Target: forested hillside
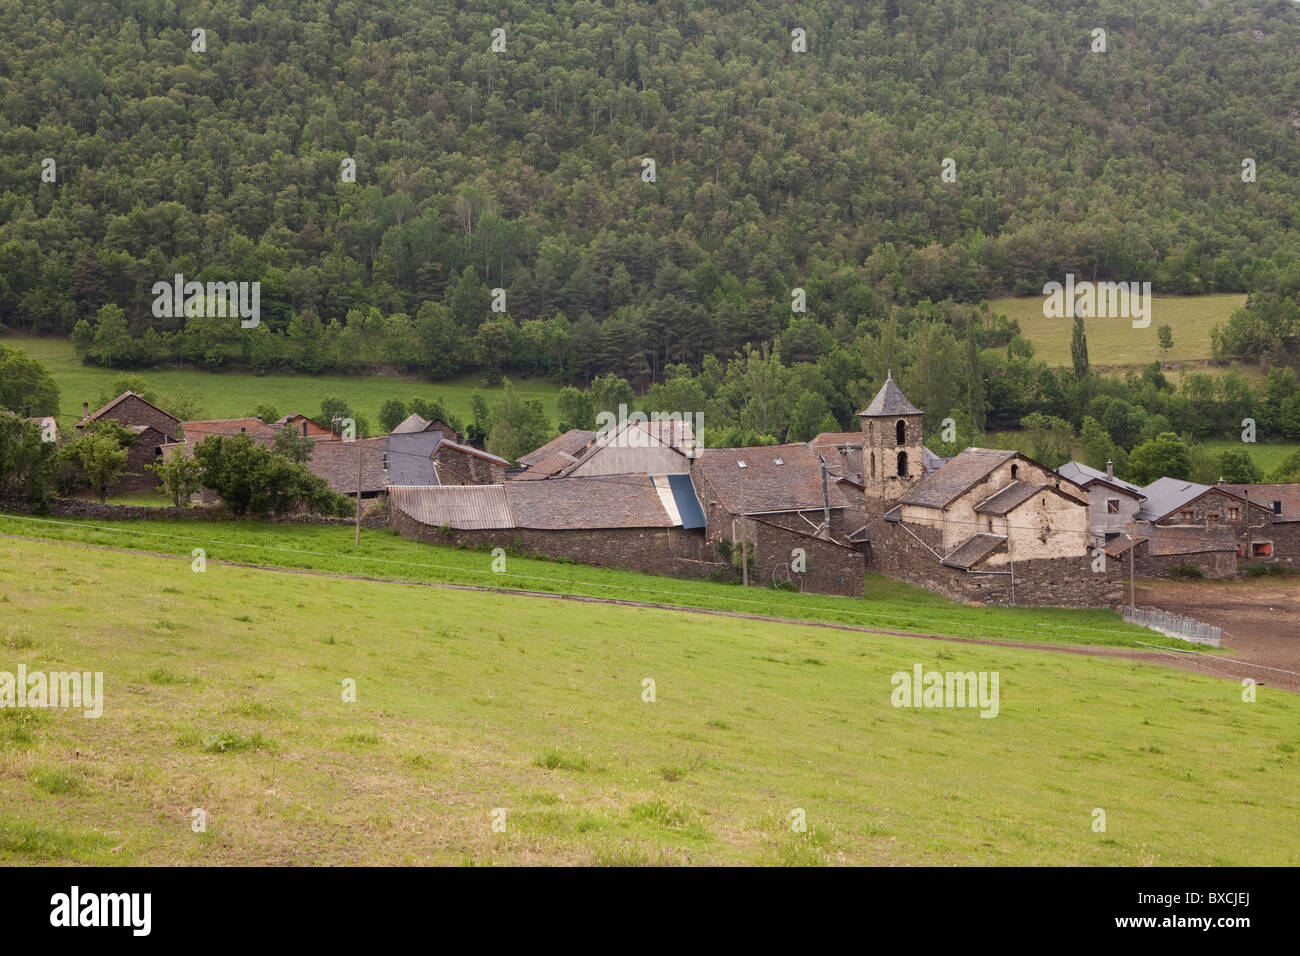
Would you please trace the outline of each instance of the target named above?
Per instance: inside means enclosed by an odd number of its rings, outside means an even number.
[[[843,425],[889,367],[905,369],[927,410],[966,406],[975,424],[1013,423],[1035,408],[1080,422],[1088,394],[1067,402],[1060,383],[1045,383],[1022,339],[976,305],[996,292],[1032,293],[1070,271],[1087,278],[1153,282],[1157,292],[1251,291],[1251,304],[1218,339],[1222,354],[1294,362],[1300,330],[1300,5],[1292,1],[1073,0],[809,0],[803,3],[441,2],[434,0],[103,0],[0,0],[0,322],[14,328],[70,334],[86,361],[133,367],[181,360],[205,367],[347,371],[385,365],[437,379],[473,369],[583,384],[604,373],[628,378],[639,392],[705,360],[771,344],[799,384],[811,428],[831,416]],[[188,279],[261,281],[261,327],[249,331],[226,319],[153,317],[151,285],[179,273]],[[785,434],[793,403],[777,403],[777,421],[746,422],[762,433]],[[806,289],[807,313],[791,312],[793,287]],[[491,311],[491,289],[505,289],[505,312]],[[1019,362],[1028,370],[1009,379],[994,366]],[[45,158],[56,161],[54,182],[42,182]]]

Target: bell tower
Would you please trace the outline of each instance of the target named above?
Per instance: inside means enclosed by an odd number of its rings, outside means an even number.
[[[924,475],[922,422],[923,412],[912,405],[893,380],[890,371],[885,383],[867,408],[859,413],[863,435],[863,478],[866,496],[893,504]]]

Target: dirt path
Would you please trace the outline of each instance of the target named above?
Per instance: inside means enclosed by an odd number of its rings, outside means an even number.
[[[1196,652],[1145,650],[1086,645],[1074,646],[973,638],[872,628],[862,626],[630,600],[350,574],[208,559],[210,564],[282,573],[524,597],[644,608],[929,640],[1038,650],[1087,656],[1122,658],[1163,664],[1238,681],[1246,676],[1263,685],[1300,693],[1300,588],[1275,585],[1266,595],[1264,589],[1252,590],[1250,599],[1241,602],[1267,621],[1267,637],[1243,626],[1233,592],[1207,596],[1195,590],[1206,585],[1175,585],[1155,581],[1138,589],[1139,604],[1156,606],[1223,627],[1226,641],[1240,652],[1236,659]],[[191,562],[189,556],[29,536],[0,534],[3,538]],[[1211,617],[1211,613],[1233,622],[1232,628]],[[1204,606],[1193,603],[1198,596],[1206,600]],[[1290,639],[1277,632],[1286,628]],[[1176,589],[1192,589],[1190,596]]]
[[[1138,588],[1137,602],[1192,618],[1222,628],[1224,644],[1236,650],[1236,660],[1193,658],[1185,666],[1207,673],[1219,672],[1218,676],[1231,676],[1238,680],[1248,677],[1260,684],[1300,693],[1300,584],[1293,579],[1247,578],[1228,582],[1179,583],[1167,581],[1150,581]]]

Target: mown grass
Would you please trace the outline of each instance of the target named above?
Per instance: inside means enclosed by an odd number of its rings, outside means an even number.
[[[1201,296],[1155,296],[1152,304],[1150,325],[1144,329],[1132,328],[1132,319],[1110,318],[1091,318],[1084,321],[1090,364],[1099,368],[1119,368],[1147,365],[1162,358],[1172,362],[1206,360],[1212,357],[1210,333],[1215,324],[1226,321],[1234,311],[1245,304],[1244,294],[1212,294]],[[994,299],[989,304],[993,314],[1002,313],[1019,323],[1022,334],[1033,343],[1036,357],[1054,368],[1070,367],[1071,319],[1046,318],[1043,314],[1043,296]],[[1171,326],[1173,346],[1165,356],[1161,354],[1157,332],[1159,325]]]
[[[392,375],[320,376],[205,371],[194,369],[155,368],[139,370],[151,387],[163,394],[180,389],[196,397],[206,418],[246,417],[258,404],[269,403],[282,414],[297,412],[311,416],[318,415],[323,397],[341,398],[370,421],[372,430],[378,430],[379,409],[386,399],[441,398],[449,408],[468,422],[470,416],[469,400],[474,390],[481,389],[490,403],[500,398],[501,387],[484,388],[477,377],[469,376],[436,383]],[[60,412],[66,427],[80,415],[83,400],[96,409],[98,399],[121,371],[80,364],[68,338],[7,335],[0,338],[0,344],[24,350],[44,364],[60,387]],[[539,399],[553,424],[558,418],[555,400],[560,387],[544,380],[513,379],[523,397]]]
[[[933,593],[876,575],[868,576],[865,600],[656,576],[508,555],[505,573],[493,573],[491,552],[408,541],[385,529],[363,531],[360,548],[354,547],[354,532],[346,527],[276,524],[264,522],[132,521],[109,523],[0,514],[0,533],[53,538],[184,556],[187,570],[194,548],[202,548],[208,561],[226,561],[401,580],[446,583],[609,598],[949,636],[1034,642],[1133,646],[1134,639],[1172,646],[1186,646],[1156,632],[1126,624],[1113,611],[963,606]],[[237,620],[249,616],[243,607],[227,611]],[[328,644],[332,635],[327,627],[316,638]]]
[[[0,555],[0,591],[37,636],[35,647],[0,653],[0,668],[103,670],[104,716],[42,711],[22,745],[0,742],[0,861],[8,863],[177,864],[766,864],[1293,865],[1300,861],[1300,698],[1265,686],[1246,704],[1237,683],[1129,660],[861,633],[634,608],[346,579],[305,579],[279,572],[214,565],[197,575],[182,561],[54,543],[5,540]],[[1000,713],[985,720],[974,709],[894,708],[891,675],[916,664],[935,670],[1000,672]],[[177,631],[149,627],[161,608],[144,606],[165,590]],[[202,677],[197,683],[150,680],[159,669]],[[641,681],[656,679],[656,702],[643,703]],[[1092,832],[1094,808],[1106,810],[1106,833]],[[250,612],[252,624],[231,621],[235,605]],[[355,680],[355,703],[340,691]],[[807,830],[791,830],[798,810]]]

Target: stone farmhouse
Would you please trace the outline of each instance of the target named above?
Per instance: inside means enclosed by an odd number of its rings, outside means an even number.
[[[80,432],[96,422],[115,421],[135,436],[128,449],[126,465],[120,477],[109,490],[110,495],[152,488],[157,484],[157,477],[145,467],[161,459],[165,446],[176,441],[180,433],[180,420],[133,392],[126,391],[94,412],[90,413],[88,403],[83,402],[83,417],[74,427]]]

